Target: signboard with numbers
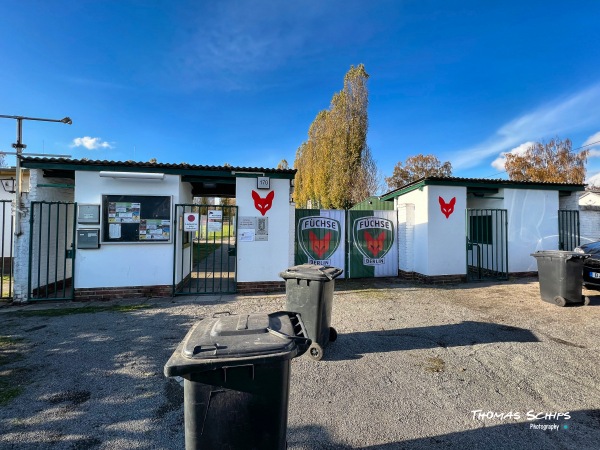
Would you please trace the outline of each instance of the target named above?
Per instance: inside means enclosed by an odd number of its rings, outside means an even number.
[[[258,177],[257,180],[257,188],[260,189],[270,189],[270,178],[268,177]]]

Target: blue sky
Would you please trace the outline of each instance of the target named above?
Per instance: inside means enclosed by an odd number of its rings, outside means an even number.
[[[0,7],[0,114],[52,118],[72,117],[73,125],[33,122],[24,124],[24,139],[28,153],[69,154],[76,158],[146,161],[155,157],[161,162],[274,168],[282,158],[293,164],[296,149],[306,139],[308,127],[319,111],[327,108],[333,93],[342,89],[343,77],[351,65],[364,63],[370,76],[369,143],[382,175],[390,176],[396,163],[416,154],[433,154],[452,163],[454,176],[503,178],[501,153],[525,148],[527,143],[556,137],[572,139],[574,149],[600,140],[600,1],[476,1],[378,0],[118,1],[24,1],[5,3]],[[0,119],[0,151],[10,151],[15,138],[15,121]],[[600,144],[589,147],[588,178],[600,172]]]

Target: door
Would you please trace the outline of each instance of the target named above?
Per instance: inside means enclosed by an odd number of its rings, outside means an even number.
[[[382,210],[378,211],[354,210],[349,210],[347,223],[348,243],[347,277],[352,278],[381,277],[398,276],[398,256],[397,233],[397,211],[393,210],[389,211]]]
[[[72,300],[74,295],[73,285],[75,248],[73,244],[75,233],[75,221],[77,204],[65,202],[31,202],[30,225],[29,268],[28,284],[29,300]]]
[[[467,209],[466,213],[467,241],[467,281],[494,280],[508,280],[508,236],[507,209]]]
[[[175,226],[176,232],[174,242],[175,247],[174,256],[173,289],[174,295],[194,295],[228,293],[236,293],[237,272],[236,241],[237,213],[237,206],[181,204],[176,204],[175,209]]]
[[[0,203],[0,225],[2,228],[2,242],[1,244],[2,258],[0,265],[2,280],[0,287],[0,296],[3,300],[12,299],[13,295],[13,227],[12,204],[12,200],[2,200]]]
[[[571,251],[576,247],[580,245],[580,231],[579,210],[558,210],[559,250]]]

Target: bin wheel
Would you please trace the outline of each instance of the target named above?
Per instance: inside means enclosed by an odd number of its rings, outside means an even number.
[[[332,327],[330,327],[329,332],[329,341],[331,342],[335,342],[337,339],[337,331]]]
[[[566,299],[560,296],[557,296],[553,298],[555,305],[562,307],[566,306]]]
[[[589,305],[591,300],[590,297],[586,296],[584,296],[582,297],[583,303],[584,306],[588,306]]]
[[[309,356],[313,359],[317,361],[321,360],[323,356],[323,349],[319,344],[315,343],[314,343],[309,347],[308,352]]]

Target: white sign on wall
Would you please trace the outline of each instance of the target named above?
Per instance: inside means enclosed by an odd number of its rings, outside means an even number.
[[[208,232],[216,233],[220,233],[222,230],[222,210],[208,210]]]
[[[197,213],[185,213],[184,216],[184,231],[198,231],[199,227],[199,214]]]

